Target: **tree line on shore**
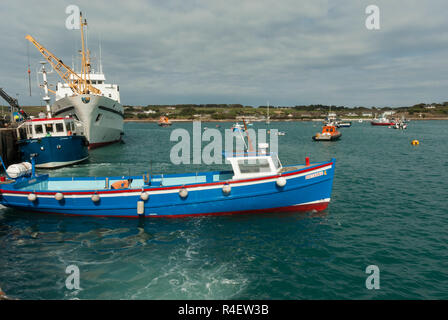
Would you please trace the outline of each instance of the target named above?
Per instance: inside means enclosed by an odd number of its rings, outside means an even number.
[[[154,105],[138,106],[124,105],[125,119],[157,119],[161,116],[167,116],[172,119],[203,119],[220,120],[235,119],[242,116],[260,118],[265,118],[267,115],[267,106],[260,106],[256,107],[239,104],[179,104],[175,105]],[[398,114],[404,114],[408,116],[419,116],[424,118],[428,116],[439,117],[448,117],[448,102],[434,103],[429,104],[421,103],[407,107],[366,107],[362,106],[352,107],[316,104],[308,105],[284,106],[270,106],[270,110],[269,115],[271,119],[303,119],[321,117],[331,111],[335,113],[339,116],[350,117],[372,117],[380,114],[386,111],[394,111]]]
[[[277,119],[302,119],[321,118],[330,112],[334,112],[338,116],[349,118],[370,118],[380,114],[386,111],[394,111],[398,114],[411,118],[448,118],[448,102],[428,104],[421,103],[406,107],[367,107],[361,106],[351,107],[332,105],[313,104],[309,105],[281,106],[270,106],[269,117],[274,120]],[[179,104],[175,105],[148,105],[142,106],[124,105],[124,115],[125,119],[157,120],[162,116],[167,116],[171,119],[189,119],[232,120],[241,117],[249,117],[261,119],[266,118],[267,114],[267,106],[251,106],[239,104]],[[23,106],[22,108],[30,115],[36,115],[45,108],[41,106]],[[0,106],[1,110],[3,114],[8,113],[8,106]]]

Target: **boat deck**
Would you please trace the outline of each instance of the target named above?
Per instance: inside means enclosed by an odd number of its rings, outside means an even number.
[[[99,177],[61,178],[56,177],[38,181],[33,184],[28,184],[21,186],[17,186],[16,190],[27,190],[31,189],[37,191],[41,191],[56,190],[60,191],[93,190],[104,190],[109,189],[112,184],[116,182],[131,179],[132,181],[128,189],[148,188],[166,186],[178,186],[196,184],[218,182],[231,180],[233,176],[233,171],[215,172],[186,174],[180,175],[176,174],[170,175],[154,175],[150,176],[150,184],[146,183],[144,176]]]
[[[24,190],[43,191],[69,191],[92,190],[107,190],[111,189],[111,185],[116,182],[131,179],[133,180],[127,189],[154,188],[189,185],[230,181],[234,177],[234,172],[230,170],[228,171],[205,172],[179,174],[155,175],[150,175],[150,184],[147,183],[147,178],[143,175],[139,176],[101,177],[56,177],[48,178],[42,177],[37,179],[33,182],[29,181],[26,183],[18,183],[13,185],[13,189],[20,191]],[[302,169],[307,167],[304,165],[283,166],[279,173],[283,173]]]

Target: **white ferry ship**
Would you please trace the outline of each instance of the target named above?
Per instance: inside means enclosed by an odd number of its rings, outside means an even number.
[[[124,114],[123,107],[120,102],[119,86],[115,84],[105,84],[105,75],[101,73],[90,73],[89,76],[91,85],[100,90],[102,94],[86,94],[74,95],[69,84],[58,82],[55,95],[55,102],[52,106],[52,112],[54,116],[63,117],[68,116],[73,117],[84,124],[85,134],[89,144],[90,149],[103,146],[112,143],[120,141],[123,131],[123,126]]]

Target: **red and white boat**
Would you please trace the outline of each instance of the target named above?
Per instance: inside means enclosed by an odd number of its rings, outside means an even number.
[[[391,126],[395,125],[395,121],[394,120],[390,120],[383,114],[380,118],[376,118],[371,121],[371,125],[378,126]]]

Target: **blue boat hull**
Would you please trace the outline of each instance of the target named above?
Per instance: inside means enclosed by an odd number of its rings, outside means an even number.
[[[36,139],[19,140],[19,146],[22,161],[26,161],[30,162],[30,158],[32,154],[38,155],[35,158],[36,168],[56,168],[66,166],[86,160],[88,157],[88,142],[84,136],[76,136],[55,137],[47,137]]]
[[[127,217],[179,217],[203,215],[244,213],[323,210],[328,206],[331,196],[335,159],[330,162],[317,164],[282,173],[281,177],[286,180],[286,185],[279,187],[278,182],[279,176],[275,176],[253,179],[210,182],[180,186],[153,186],[136,189],[73,191],[44,190],[40,191],[26,180],[16,188],[12,185],[2,185],[0,203],[6,206],[31,211],[72,215]],[[41,178],[42,182],[37,181],[40,187],[48,183],[47,179],[54,179],[58,183],[64,183],[64,178]],[[223,193],[223,185],[228,185],[231,189],[230,193]],[[61,192],[64,196],[62,200],[56,200],[56,192]],[[181,189],[185,189],[189,192],[185,198],[180,195]],[[30,193],[35,194],[37,199],[31,202],[28,197]],[[90,178],[75,178],[74,183],[78,179],[80,183]],[[142,201],[142,193],[147,193],[148,199]],[[100,199],[94,203],[92,196],[97,195]],[[104,183],[104,178],[96,178],[96,182]],[[210,173],[206,180],[210,179],[216,173]]]

